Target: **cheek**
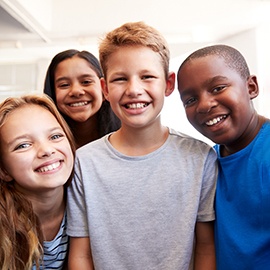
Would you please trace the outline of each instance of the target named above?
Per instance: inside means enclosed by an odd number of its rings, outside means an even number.
[[[21,176],[24,175],[25,171],[28,170],[30,162],[29,159],[25,158],[22,158],[10,157],[9,156],[3,160],[4,168],[5,168],[8,175],[12,177],[12,179],[16,179]]]
[[[102,92],[98,93],[96,91],[95,95],[92,95],[93,99],[94,97],[93,105],[92,109],[96,112],[100,109],[104,100],[104,98]]]
[[[95,93],[97,94],[95,96],[97,104],[98,103],[102,103],[104,99],[103,93],[101,89],[99,90],[101,91],[97,90],[96,91]]]
[[[70,146],[68,141],[66,141],[66,144],[63,144],[60,151],[60,148],[59,151],[60,152],[65,156],[66,169],[67,175],[68,173],[67,177],[69,177],[71,173],[74,166],[74,156],[72,152],[72,150]]]
[[[70,148],[69,148],[68,163],[68,165],[70,169],[70,174],[72,170],[74,165],[74,157],[72,152]]]
[[[194,124],[196,114],[195,109],[188,107],[190,108],[185,108],[186,118],[187,116],[188,121],[192,124]]]
[[[67,94],[63,91],[56,91],[56,105],[60,112],[61,111],[63,114],[64,112],[62,108],[64,107],[64,99],[66,95]]]
[[[64,103],[63,102],[64,97],[66,96],[65,91],[60,91],[56,89],[56,91],[55,92],[57,105]]]
[[[94,86],[90,86],[87,91],[86,89],[88,95],[92,96],[92,97],[96,103],[97,102],[103,101],[103,92],[101,86],[102,85],[92,85]]]

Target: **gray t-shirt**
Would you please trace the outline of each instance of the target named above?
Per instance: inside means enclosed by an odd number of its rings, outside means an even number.
[[[205,143],[170,129],[170,135],[164,144],[158,149],[151,153],[144,156],[126,156],[114,149],[108,140],[108,135],[77,150],[75,168],[75,175],[71,186],[68,190],[68,235],[75,237],[90,237],[92,254],[96,270],[143,270],[165,270],[188,269],[191,260],[193,248],[195,223],[215,220],[213,205],[217,172],[215,151]]]

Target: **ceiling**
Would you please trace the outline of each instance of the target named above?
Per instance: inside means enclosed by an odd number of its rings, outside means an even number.
[[[218,42],[224,39],[255,27],[270,20],[270,0],[191,0],[187,1],[177,0],[87,0],[0,0],[0,61],[22,57],[44,57],[53,55],[58,50],[70,48],[79,48],[83,47],[96,54],[99,40],[105,33],[129,21],[144,21],[159,30],[166,38],[171,48],[172,56],[176,56],[200,44]]]

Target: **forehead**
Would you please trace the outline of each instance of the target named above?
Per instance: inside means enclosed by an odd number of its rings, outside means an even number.
[[[92,71],[92,68],[89,62],[86,60],[77,56],[73,56],[72,58],[68,58],[60,62],[57,66],[55,70],[55,74],[57,75],[60,73],[65,72],[69,72],[80,71],[85,73],[87,70],[87,73]]]
[[[200,57],[196,58],[193,58],[188,61],[184,64],[183,68],[196,69],[201,69],[206,68],[211,70],[216,68],[223,69],[221,68],[227,69],[228,67],[228,66],[225,61],[224,58],[216,55],[209,55]]]
[[[4,132],[5,129],[23,130],[36,130],[42,127],[42,128],[49,125],[56,125],[59,123],[58,122],[52,113],[43,107],[42,107],[38,105],[31,105],[29,104],[16,109],[15,109],[7,115],[7,116],[1,128],[1,132]]]
[[[215,55],[207,55],[209,56],[205,56],[197,58],[191,59],[184,64],[181,69],[179,73],[179,77],[183,79],[187,77],[204,75],[205,76],[224,76],[227,74],[231,76],[233,75],[240,76],[239,72],[235,69],[229,66],[225,59],[223,57]]]
[[[178,74],[178,88],[181,93],[182,90],[195,88],[197,87],[201,87],[208,84],[210,82],[219,82],[226,80],[226,82],[230,81],[231,82],[242,82],[243,80],[239,72],[235,69],[229,66],[223,58],[215,55],[210,55],[192,59],[191,59],[185,63],[180,70]]]
[[[150,48],[143,46],[124,46],[119,48],[110,55],[107,60],[107,70],[111,69],[112,65],[115,66],[139,66],[137,65],[148,67],[155,68],[153,67],[159,68],[157,69],[162,68],[162,61],[161,57],[159,53],[155,52]]]

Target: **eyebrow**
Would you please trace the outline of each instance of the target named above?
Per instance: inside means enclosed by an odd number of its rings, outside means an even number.
[[[204,86],[202,87],[205,87],[210,84],[213,83],[218,80],[225,80],[229,79],[227,77],[218,75],[219,76],[215,76],[204,81],[202,85]],[[187,96],[194,91],[193,87],[188,87],[190,88],[183,89],[180,94],[182,99],[183,98],[186,96]]]
[[[224,80],[228,79],[228,78],[224,76],[218,75],[219,76],[215,76],[206,80],[203,84],[203,86],[207,85],[214,82],[218,80]]]
[[[7,141],[7,146],[9,147],[18,141],[22,139],[29,138],[31,137],[31,134],[25,133],[27,134],[23,134],[14,138],[14,139],[8,142]],[[50,133],[57,131],[62,131],[65,135],[65,133],[63,129],[60,125],[59,127],[54,127],[48,130],[49,134]]]
[[[9,147],[15,143],[16,141],[27,138],[30,136],[28,134],[24,134],[22,135],[21,135],[17,137],[16,137],[12,140],[8,142],[7,143],[8,148]]]
[[[62,76],[64,77],[60,77],[56,79],[55,80],[56,83],[63,80],[70,80],[70,77]],[[95,77],[95,75],[89,74],[84,74],[79,76],[80,78],[84,78],[88,77],[93,78]]]

